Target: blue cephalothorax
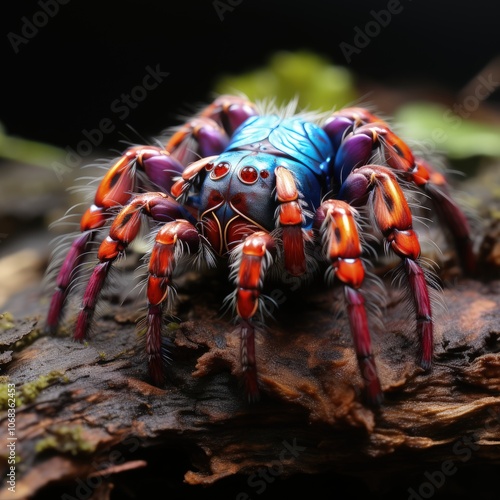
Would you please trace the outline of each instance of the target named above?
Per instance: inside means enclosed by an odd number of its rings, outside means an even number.
[[[313,123],[304,120],[298,117],[282,118],[276,115],[258,116],[249,118],[236,130],[234,135],[231,139],[227,150],[256,150],[279,156],[284,156],[301,164],[314,174],[318,176],[327,174],[327,168],[332,155],[332,144],[327,135],[320,127]],[[303,172],[298,172],[301,176]]]
[[[276,185],[275,170],[280,166],[293,173],[300,188],[304,209],[303,229],[311,229],[313,222],[313,214],[320,204],[327,181],[327,168],[332,155],[332,147],[325,132],[317,126],[298,118],[283,119],[277,116],[256,116],[248,119],[239,127],[223,153],[214,160],[205,165],[206,172],[200,191],[200,209],[201,219],[211,228],[215,227],[219,229],[207,231],[206,235],[216,252],[221,256],[241,241],[241,231],[246,229],[246,234],[257,228],[270,232],[275,228],[275,212],[278,204],[273,193]]]
[[[215,265],[227,256],[235,291],[227,298],[239,325],[241,340],[241,366],[249,399],[257,398],[259,390],[254,338],[257,320],[265,315],[264,295],[268,276],[279,274],[284,286],[296,277],[304,278],[319,268],[310,262],[321,261],[327,268],[327,275],[341,283],[365,394],[369,404],[380,404],[383,395],[372,350],[363,288],[366,256],[357,207],[366,207],[367,221],[384,240],[386,248],[400,259],[415,312],[415,328],[420,347],[419,364],[429,370],[433,353],[433,324],[427,272],[421,266],[419,240],[412,226],[412,214],[402,187],[410,182],[425,191],[445,225],[450,229],[461,264],[468,273],[473,273],[475,263],[467,219],[450,196],[445,178],[424,160],[415,158],[409,147],[392,132],[388,124],[362,108],[343,108],[324,119],[310,114],[296,115],[290,107],[269,114],[243,97],[221,96],[169,137],[165,147],[141,146],[132,147],[115,161],[99,185],[92,204],[81,219],[81,234],[75,238],[58,273],[46,325],[53,332],[59,323],[68,294],[93,240],[100,241],[96,264],[86,288],[73,337],[80,341],[86,338],[101,290],[113,263],[136,237],[145,215],[157,223],[147,269],[146,347],[150,380],[157,385],[165,384],[165,359],[169,359],[163,329],[165,311],[174,296],[173,275],[180,261]]]

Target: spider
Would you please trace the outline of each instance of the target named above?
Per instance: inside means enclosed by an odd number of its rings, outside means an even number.
[[[260,395],[254,335],[266,308],[264,290],[266,279],[273,273],[283,278],[308,276],[318,255],[327,267],[326,279],[340,282],[367,403],[378,406],[384,399],[371,344],[364,284],[366,276],[366,245],[360,218],[362,213],[391,254],[399,258],[414,309],[416,334],[419,344],[419,365],[427,371],[431,367],[433,352],[433,322],[429,288],[431,279],[422,264],[421,249],[404,187],[410,185],[423,191],[431,199],[437,215],[453,237],[457,253],[466,272],[474,272],[475,261],[468,222],[457,203],[450,196],[446,178],[422,159],[415,158],[409,147],[391,130],[388,123],[362,107],[349,107],[323,115],[298,111],[293,103],[280,109],[253,103],[242,96],[222,95],[172,132],[164,146],[131,146],[109,169],[96,189],[94,201],[81,218],[79,235],[75,237],[58,273],[46,323],[49,332],[57,330],[67,298],[92,241],[99,243],[96,262],[85,289],[73,339],[81,341],[87,337],[100,293],[114,262],[138,236],[143,216],[157,223],[147,260],[147,312],[145,320],[149,378],[158,387],[165,383],[165,365],[169,352],[161,326],[175,294],[173,275],[181,262],[199,261],[214,267],[224,261],[235,289],[227,298],[241,336],[240,360],[246,395],[252,400]]]

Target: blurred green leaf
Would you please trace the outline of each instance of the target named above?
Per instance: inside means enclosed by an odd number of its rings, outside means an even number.
[[[8,160],[13,160],[22,163],[49,168],[53,168],[54,161],[64,161],[64,150],[51,145],[14,136],[11,136],[7,134],[2,124],[0,122],[0,158]]]
[[[500,127],[486,123],[464,118],[454,113],[450,108],[437,104],[425,102],[414,102],[403,106],[395,113],[394,120],[398,125],[398,132],[406,138],[410,138],[415,142],[421,142],[423,149],[432,153],[436,152],[444,154],[451,159],[463,159],[476,156],[495,157],[500,157]]]
[[[220,94],[229,93],[244,93],[251,101],[267,100],[275,97],[277,105],[282,105],[297,97],[299,108],[315,111],[326,111],[344,106],[355,100],[357,96],[352,75],[346,68],[334,65],[326,59],[318,55],[305,51],[291,52],[281,51],[274,54],[270,59],[267,66],[238,76],[232,75],[222,76],[216,84],[215,91]]]
[[[277,105],[287,104],[291,99],[298,98],[299,109],[326,111],[350,105],[358,98],[353,76],[347,68],[335,65],[319,55],[305,51],[292,52],[280,51],[271,56],[266,66],[240,75],[223,75],[216,84],[214,89],[218,93],[242,93],[254,101],[274,99]],[[404,105],[394,114],[393,123],[397,123],[399,133],[413,144],[420,145],[424,152],[443,154],[452,159],[464,159],[479,156],[500,157],[500,127],[485,123],[464,118],[454,113],[452,109],[431,102],[423,101]]]

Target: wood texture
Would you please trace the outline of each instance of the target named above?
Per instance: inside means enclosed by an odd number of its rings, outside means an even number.
[[[0,334],[2,374],[15,384],[19,404],[16,410],[16,494],[2,487],[0,499],[47,498],[135,498],[160,485],[164,493],[189,498],[218,494],[220,498],[264,498],[263,494],[278,494],[298,477],[339,484],[351,477],[351,491],[361,493],[402,492],[400,498],[410,497],[413,491],[422,498],[430,491],[453,491],[470,470],[481,470],[483,493],[489,495],[490,468],[500,466],[500,281],[461,280],[443,291],[444,307],[435,309],[436,342],[433,372],[424,374],[415,364],[417,347],[411,322],[397,293],[391,293],[383,315],[384,325],[372,335],[386,401],[376,412],[363,406],[359,396],[360,381],[346,318],[338,304],[339,290],[318,289],[299,296],[282,295],[280,308],[268,329],[257,337],[257,352],[263,398],[257,403],[246,403],[239,381],[239,340],[229,319],[220,315],[220,299],[224,291],[219,282],[189,274],[180,286],[177,314],[182,320],[168,330],[173,342],[171,380],[164,390],[148,384],[142,342],[135,328],[141,304],[118,304],[112,296],[87,345],[76,344],[70,338],[72,314],[66,322],[67,331],[53,337],[41,334],[46,299],[41,296],[39,310]],[[6,418],[0,424],[1,442],[6,443]],[[34,392],[33,381],[48,383]],[[2,477],[6,477],[6,462],[2,460]]]

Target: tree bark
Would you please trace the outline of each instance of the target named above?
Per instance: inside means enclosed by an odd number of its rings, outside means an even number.
[[[299,477],[313,488],[322,483],[333,493],[345,482],[353,494],[393,494],[400,498],[427,498],[431,489],[458,499],[474,493],[475,498],[491,498],[498,492],[492,471],[500,465],[500,281],[460,280],[442,291],[443,307],[434,307],[435,351],[432,372],[424,373],[417,365],[418,343],[414,333],[414,323],[399,295],[388,288],[389,300],[383,312],[383,326],[373,329],[372,339],[385,396],[382,406],[375,410],[365,406],[360,396],[361,383],[347,320],[339,302],[339,290],[322,288],[305,294],[283,295],[274,319],[257,336],[257,360],[262,396],[258,403],[247,403],[240,381],[239,338],[231,319],[219,313],[223,286],[190,273],[180,287],[176,315],[181,319],[167,328],[173,344],[169,383],[162,389],[149,385],[142,339],[134,326],[144,309],[132,300],[121,305],[111,296],[102,298],[108,308],[96,321],[94,332],[85,345],[70,340],[75,313],[70,312],[61,333],[53,337],[42,333],[46,298],[40,297],[39,308],[30,317],[13,321],[0,335],[3,382],[15,384],[15,494],[5,480],[0,499],[49,498],[133,498],[160,490],[165,497],[263,498],[264,491],[272,496],[295,489]],[[4,407],[0,427],[2,447],[2,478],[8,477],[8,418]],[[469,489],[465,479],[479,481],[481,488]]]

